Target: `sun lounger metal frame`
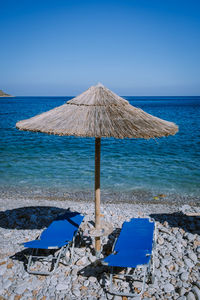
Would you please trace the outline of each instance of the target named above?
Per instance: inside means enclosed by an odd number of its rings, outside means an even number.
[[[48,275],[53,274],[56,270],[58,266],[59,262],[65,265],[69,265],[72,263],[73,259],[75,241],[76,235],[74,235],[73,240],[66,245],[60,248],[60,250],[58,247],[58,253],[51,254],[47,256],[37,255],[40,249],[32,249],[32,253],[28,256],[27,271],[28,273],[38,275]],[[33,264],[34,260],[51,263],[52,270],[50,271],[37,271],[30,269]],[[69,249],[70,253],[70,257],[67,261],[66,254]],[[49,250],[56,250],[56,248],[52,248],[50,249],[46,249]]]
[[[129,297],[137,297],[142,295],[145,289],[146,277],[148,277],[148,281],[152,283],[154,282],[155,275],[155,262],[154,264],[155,251],[157,236],[156,222],[151,218],[148,218],[150,222],[154,222],[154,226],[153,241],[151,254],[147,255],[152,257],[150,259],[148,264],[144,265],[139,265],[138,264],[136,268],[129,267],[125,267],[123,268],[127,269],[125,274],[120,274],[114,273],[114,268],[119,268],[119,266],[110,266],[111,269],[109,279],[109,285],[108,292],[115,295]],[[143,267],[144,269],[143,279],[142,284],[141,292],[139,293],[130,293],[120,292],[113,288],[113,278],[125,280],[127,276],[128,277],[132,278],[132,281],[135,277],[135,272],[138,267]],[[114,242],[112,249],[112,254],[115,254],[115,251],[114,251],[116,243],[118,239],[118,237],[117,237]],[[133,274],[129,274],[130,270],[133,270],[134,268]],[[152,274],[151,271],[151,266],[152,268]],[[105,264],[104,261],[103,264]]]
[[[79,229],[75,231],[73,237],[71,241],[66,241],[65,245],[61,247],[56,247],[58,246],[53,247],[49,247],[44,249],[42,248],[29,248],[33,250],[32,251],[30,255],[26,256],[27,260],[28,260],[27,267],[27,272],[31,274],[38,275],[52,275],[56,270],[60,262],[64,265],[69,265],[73,262],[74,248],[76,240],[77,237],[81,235],[81,230],[79,225]],[[31,267],[33,266],[35,260],[43,263],[47,261],[50,265],[50,271],[45,271],[41,270],[41,271],[37,270],[33,270]],[[45,251],[49,251],[53,250],[55,252],[52,254],[50,253],[49,256],[47,252],[47,256],[42,255],[38,255],[38,252],[42,250]],[[69,259],[67,259],[66,254],[68,250],[70,253]],[[40,236],[36,239],[40,239],[41,234]]]

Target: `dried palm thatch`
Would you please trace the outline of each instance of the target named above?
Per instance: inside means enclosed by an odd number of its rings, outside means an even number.
[[[159,137],[173,135],[178,131],[178,127],[174,123],[166,121],[151,115],[138,108],[133,107],[129,102],[120,97],[108,89],[101,85],[93,86],[78,96],[69,101],[63,105],[26,120],[20,121],[16,124],[16,127],[21,130],[33,131],[59,135],[87,137],[94,137],[99,138],[103,137],[128,138],[142,138],[147,139],[155,137]]]

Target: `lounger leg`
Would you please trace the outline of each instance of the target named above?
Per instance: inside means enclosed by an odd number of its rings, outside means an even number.
[[[31,269],[31,266],[34,258],[37,258],[38,260],[45,261],[47,260],[47,257],[43,256],[37,256],[38,250],[38,249],[33,249],[31,254],[28,259],[27,270],[28,273],[38,275],[48,275],[53,274],[56,270],[58,266],[60,259],[62,252],[63,254],[63,248],[64,248],[63,246],[60,250],[58,255],[56,256],[58,257],[53,256],[50,261],[51,263],[51,268],[53,265],[53,269],[50,271],[35,271]],[[35,250],[36,254],[37,255],[33,255],[34,251]],[[55,264],[54,262],[55,260]]]
[[[74,251],[75,241],[75,237],[74,235],[72,242],[70,242],[67,246],[65,250],[64,255],[65,264],[68,265],[72,263],[73,261]],[[66,254],[69,249],[70,251],[70,257],[67,261],[66,257]]]
[[[156,222],[155,224],[154,237],[153,246],[151,258],[149,266],[149,278],[151,283],[154,283],[155,279],[155,251],[156,247],[157,233]],[[150,268],[152,264],[152,274],[150,274]]]
[[[32,253],[28,258],[27,271],[29,273],[31,273],[30,266],[31,268],[32,260]]]
[[[56,270],[58,266],[61,256],[62,253],[64,249],[62,248],[64,248],[63,246],[60,250],[60,251],[57,257],[55,265],[52,271],[50,271],[50,274],[53,274]]]
[[[152,283],[154,283],[155,279],[155,253],[156,249],[157,237],[157,226],[155,221],[154,239],[153,245],[152,256],[152,269],[153,267],[152,274]]]
[[[110,278],[109,292],[112,293],[113,293],[113,267],[111,267]]]
[[[33,249],[32,249],[31,253],[28,257],[27,272],[30,273],[31,273],[31,268],[30,270],[33,261],[32,258],[33,258],[34,250],[35,250],[35,254],[36,256],[38,252],[38,249],[35,249],[37,250]]]
[[[75,240],[76,236],[74,236],[72,241],[71,244],[71,256],[70,263],[72,263],[74,254],[74,252]]]
[[[145,287],[146,279],[147,267],[145,267],[144,274],[143,283],[142,284],[142,288],[140,294],[141,296],[143,294]]]
[[[113,289],[113,276],[114,274],[113,269],[115,268],[111,267],[110,278],[109,290],[107,291],[111,294],[118,295],[120,296],[133,297],[137,296],[138,297],[142,295],[144,291],[145,287],[146,279],[146,275],[148,266],[145,266],[143,279],[142,284],[141,292],[139,294],[137,293],[130,293],[118,292],[117,290]],[[129,276],[131,277],[135,275],[129,275],[125,274],[124,276]]]
[[[66,254],[69,249],[70,249],[71,243],[69,243],[64,249],[64,250],[61,256],[61,263],[66,266],[70,264],[71,264],[72,260],[72,253],[70,253],[70,258],[68,259],[66,258]]]
[[[151,279],[151,283],[154,283],[155,279],[155,261],[154,256],[154,252],[153,250],[152,257],[152,272]]]

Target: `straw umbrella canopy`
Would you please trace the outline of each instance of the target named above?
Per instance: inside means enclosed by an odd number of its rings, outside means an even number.
[[[92,86],[86,91],[64,104],[51,110],[35,116],[31,118],[17,122],[16,127],[21,130],[25,130],[58,135],[63,136],[95,137],[95,228],[97,232],[101,229],[100,218],[100,155],[101,137],[107,138],[112,137],[121,139],[126,138],[142,138],[146,139],[174,135],[178,130],[178,125],[153,116],[134,106],[130,105],[128,101],[120,97],[99,83],[97,86]],[[97,252],[100,251],[100,237],[95,237],[95,248]]]

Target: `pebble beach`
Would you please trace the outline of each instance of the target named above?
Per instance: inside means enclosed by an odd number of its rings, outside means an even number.
[[[23,199],[17,200],[12,198],[8,199],[0,199],[0,299],[40,299],[44,300],[51,299],[111,299],[120,300],[122,296],[115,296],[108,293],[108,267],[100,263],[94,255],[94,240],[90,237],[89,230],[93,227],[94,215],[94,203],[82,201],[50,201],[43,199]],[[191,300],[200,299],[200,206],[180,205],[159,203],[155,204],[107,203],[102,203],[101,208],[102,220],[113,224],[113,232],[108,236],[102,237],[102,258],[110,253],[115,239],[119,233],[123,223],[134,217],[151,217],[156,221],[157,231],[157,239],[155,251],[155,280],[153,284],[147,283],[143,295],[135,297],[135,299],[168,299]],[[27,273],[26,264],[25,249],[21,243],[34,239],[59,215],[64,213],[66,209],[82,213],[85,217],[81,227],[83,233],[79,242],[75,249],[73,262],[70,266],[66,266],[61,263],[55,273],[49,276],[33,275]],[[119,282],[115,279],[114,284],[121,291],[129,292],[130,287],[127,282]],[[133,281],[133,289],[136,293],[140,291],[141,282]]]

